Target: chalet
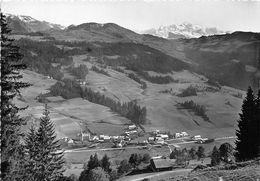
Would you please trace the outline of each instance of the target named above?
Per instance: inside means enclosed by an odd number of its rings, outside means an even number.
[[[80,140],[83,141],[87,141],[85,140],[89,141],[90,139],[90,135],[91,137],[90,133],[81,132],[80,135]]]
[[[100,135],[99,138],[100,141],[103,140],[106,142],[110,141],[111,137],[107,135]]]
[[[155,172],[164,171],[168,171],[174,169],[172,168],[176,166],[176,159],[165,159],[159,158],[157,159],[151,159],[150,161],[150,165],[151,169]]]
[[[137,131],[135,130],[131,130],[133,131],[127,131],[124,133],[128,135],[137,133]]]
[[[97,136],[93,136],[91,140],[92,141],[99,141],[99,137]]]
[[[177,138],[181,137],[180,133],[175,133],[175,138]]]
[[[196,140],[201,140],[202,139],[201,135],[196,135],[191,139]]]
[[[183,137],[184,137],[188,136],[187,132],[182,132],[179,134]]]
[[[72,139],[70,139],[67,141],[68,145],[69,146],[74,144],[74,140]]]
[[[166,139],[167,139],[170,137],[166,134],[158,134],[157,137],[159,137],[165,140]]]
[[[148,141],[151,142],[155,141],[155,138],[153,137],[148,137]]]
[[[137,129],[136,125],[129,125],[128,128],[129,130],[133,130]]]

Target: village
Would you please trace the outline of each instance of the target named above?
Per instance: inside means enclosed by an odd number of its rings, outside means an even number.
[[[172,134],[170,132],[166,132],[158,130],[153,131],[144,133],[143,130],[139,130],[137,126],[133,124],[134,125],[128,125],[125,129],[124,133],[120,135],[108,135],[100,134],[102,135],[93,134],[86,132],[82,132],[77,134],[76,138],[63,137],[63,138],[59,140],[63,148],[63,149],[67,149],[82,148],[82,147],[90,149],[95,148],[120,148],[130,146],[147,146],[143,148],[148,148],[148,144],[149,145],[153,145],[159,147],[170,144],[177,140],[188,141],[193,141],[197,143],[206,143],[210,141],[215,141],[207,138],[203,138],[199,135],[192,136],[185,132],[184,131]]]

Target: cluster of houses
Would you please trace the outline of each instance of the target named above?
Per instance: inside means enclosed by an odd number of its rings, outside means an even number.
[[[167,145],[167,141],[169,141],[169,134],[160,132],[160,130],[156,130],[151,133],[151,136],[147,137],[143,136],[140,137],[135,135],[139,134],[138,133],[138,129],[136,125],[129,125],[125,131],[123,135],[120,135],[112,136],[101,134],[103,135],[93,135],[89,133],[82,132],[78,134],[78,138],[74,140],[70,138],[66,137],[62,138],[62,141],[67,143],[69,147],[70,146],[74,144],[75,144],[75,140],[79,141],[82,143],[88,141],[86,142],[103,143],[109,143],[107,142],[114,143],[115,148],[116,147],[122,147],[126,145],[143,145],[152,144],[163,145]],[[176,139],[177,138],[185,138],[189,136],[190,135],[186,132],[182,132],[178,133],[176,133],[172,136]],[[203,143],[208,138],[203,138],[199,135],[194,135],[191,139],[198,142],[199,143]]]
[[[93,135],[89,133],[83,132],[82,132],[78,134],[76,139],[72,139],[67,137],[63,137],[63,138],[59,140],[68,144],[68,146],[70,146],[74,144],[78,141],[83,142],[87,142],[104,143],[111,142],[115,143],[116,147],[121,147],[123,146],[131,141],[131,135],[136,134],[138,133],[136,125],[129,125],[127,129],[123,135],[109,136],[111,135]]]

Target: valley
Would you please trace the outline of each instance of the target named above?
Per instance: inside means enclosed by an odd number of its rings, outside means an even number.
[[[11,36],[15,39],[15,43],[19,46],[24,57],[21,61],[29,67],[22,72],[23,81],[31,84],[30,88],[24,89],[14,101],[16,105],[28,108],[21,112],[21,116],[26,118],[28,123],[23,129],[26,133],[31,126],[38,127],[46,103],[50,114],[50,118],[55,126],[55,132],[64,152],[66,163],[66,170],[65,175],[69,176],[72,173],[79,175],[90,156],[96,153],[100,158],[107,154],[110,159],[112,168],[117,168],[121,160],[128,158],[134,153],[142,154],[149,153],[151,157],[169,157],[172,150],[198,148],[202,143],[205,148],[207,157],[204,165],[209,164],[211,160],[208,156],[213,148],[227,142],[234,146],[234,140],[237,127],[237,122],[247,87],[252,86],[256,91],[259,81],[259,52],[254,51],[260,47],[260,33],[242,32],[187,39],[167,39],[145,34],[139,34],[115,24],[84,23],[76,26],[72,25],[66,28],[62,28],[57,25],[45,23],[41,31],[34,27],[24,24],[18,26],[19,22],[17,18],[11,26],[18,27]],[[200,163],[194,159],[194,166]]]

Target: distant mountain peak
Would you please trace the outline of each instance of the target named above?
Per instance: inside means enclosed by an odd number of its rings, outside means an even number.
[[[20,15],[6,14],[7,20],[9,23],[10,28],[16,33],[24,33],[33,32],[51,30],[49,29],[61,30],[65,28],[64,26],[58,24],[54,24],[49,22],[37,20],[33,18],[30,16]]]
[[[215,27],[204,27],[200,25],[194,24],[188,22],[184,22],[180,24],[174,24],[166,26],[160,26],[159,28],[155,29],[155,28],[143,31],[141,33],[145,34],[149,34],[160,37],[169,39],[188,38],[197,38],[202,36],[206,36],[219,34],[223,34],[227,33],[227,32],[220,30],[219,30]]]

